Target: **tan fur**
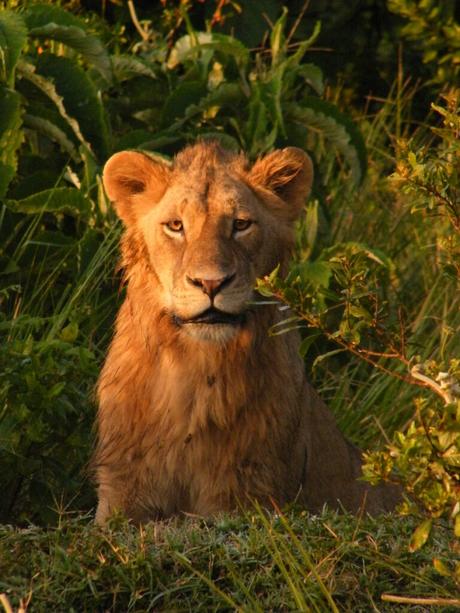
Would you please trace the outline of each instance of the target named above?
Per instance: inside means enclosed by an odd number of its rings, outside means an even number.
[[[293,244],[293,220],[299,215],[311,187],[312,167],[308,156],[299,149],[289,148],[269,154],[250,167],[244,156],[223,151],[216,143],[200,143],[181,152],[171,165],[137,152],[119,152],[108,161],[104,173],[104,185],[126,227],[122,243],[122,260],[127,282],[127,297],[118,314],[115,333],[98,385],[99,411],[98,418],[99,440],[94,460],[100,497],[96,520],[101,523],[116,508],[138,522],[185,512],[207,515],[256,500],[270,507],[272,500],[281,505],[295,499],[316,511],[325,503],[357,511],[364,502],[371,513],[391,508],[398,495],[389,488],[372,488],[355,479],[360,475],[360,453],[343,439],[326,407],[308,384],[298,352],[299,338],[295,332],[269,338],[267,329],[281,318],[276,305],[254,305],[254,279],[270,272],[278,262],[285,268]],[[211,306],[211,298],[196,281],[228,278],[232,279],[214,296],[214,307],[231,315],[246,314],[243,325],[185,323]],[[248,230],[234,232],[234,218],[254,221]],[[182,220],[184,233],[174,233],[165,223]]]

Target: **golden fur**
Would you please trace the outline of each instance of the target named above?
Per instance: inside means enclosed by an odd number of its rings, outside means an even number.
[[[113,155],[104,169],[104,186],[125,226],[122,247],[122,262],[127,282],[127,295],[117,319],[115,335],[98,383],[98,446],[94,457],[99,499],[96,520],[101,523],[116,508],[135,521],[145,521],[184,512],[207,515],[256,500],[270,507],[272,499],[280,505],[295,499],[316,511],[325,503],[357,511],[364,502],[371,513],[391,508],[398,495],[388,488],[372,488],[355,479],[360,475],[360,453],[343,438],[326,407],[308,384],[298,352],[299,338],[295,332],[269,338],[267,331],[280,317],[276,305],[256,305],[253,289],[256,277],[269,273],[278,262],[285,268],[293,243],[293,221],[299,216],[311,186],[313,168],[307,154],[294,148],[275,151],[250,166],[245,157],[222,150],[216,143],[201,143],[182,150],[171,165],[141,153],[123,152]],[[231,321],[197,321],[212,304]]]

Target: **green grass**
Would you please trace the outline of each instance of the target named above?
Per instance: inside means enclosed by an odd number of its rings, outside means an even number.
[[[397,520],[392,515],[376,519],[360,518],[328,512],[313,517],[300,510],[289,510],[285,516],[264,515],[257,511],[244,515],[223,515],[207,521],[189,518],[137,528],[116,517],[107,529],[96,528],[88,517],[70,518],[61,517],[58,527],[51,529],[32,527],[22,529],[6,526],[0,527],[0,589],[14,607],[27,602],[29,611],[143,611],[151,610],[204,611],[218,610],[271,611],[307,610],[318,611],[394,611],[394,605],[382,600],[382,594],[453,600],[458,596],[453,580],[438,574],[433,567],[432,558],[442,556],[446,565],[452,564],[456,553],[449,549],[449,532],[440,527],[431,538],[430,547],[411,554],[407,550],[407,541],[415,525],[411,519]],[[435,611],[453,611],[455,607],[444,604],[429,609]],[[425,610],[401,605],[399,611]]]

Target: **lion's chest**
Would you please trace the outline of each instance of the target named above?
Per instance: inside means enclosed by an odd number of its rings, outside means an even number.
[[[142,445],[145,450],[142,460],[145,483],[150,506],[155,507],[160,499],[162,512],[167,515],[181,511],[204,514],[227,508],[234,508],[237,500],[243,500],[248,497],[267,500],[271,497],[277,497],[280,501],[294,497],[297,479],[293,473],[291,464],[293,445],[272,434],[279,431],[279,414],[283,407],[273,406],[267,399],[243,398],[230,393],[226,386],[219,387],[218,379],[195,385],[194,389],[183,390],[180,404],[163,405],[161,415],[157,410],[157,420],[152,423],[148,434],[143,436]]]

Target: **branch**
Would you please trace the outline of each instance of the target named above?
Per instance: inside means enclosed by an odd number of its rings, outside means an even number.
[[[401,596],[383,593],[381,596],[382,601],[404,604],[421,605],[430,605],[453,606],[460,606],[460,599],[437,598],[425,597],[417,597]]]
[[[140,35],[143,41],[146,42],[149,40],[149,35],[141,25],[137,17],[137,16],[133,0],[128,0],[128,6],[131,18],[136,29]]]
[[[412,367],[410,372],[412,377],[424,383],[428,387],[442,398],[447,405],[455,401],[455,397],[450,388],[448,387],[445,388],[429,377],[422,372],[423,365],[417,364]]]

